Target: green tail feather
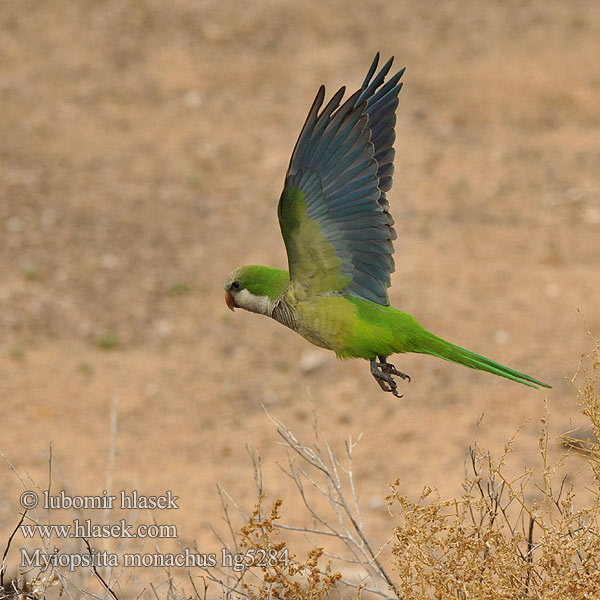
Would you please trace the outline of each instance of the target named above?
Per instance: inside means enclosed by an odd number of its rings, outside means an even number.
[[[546,388],[553,387],[534,378],[470,351],[450,343],[428,332],[428,336],[424,339],[417,352],[434,356],[466,366],[471,368],[488,372],[520,383],[538,389],[541,387]]]

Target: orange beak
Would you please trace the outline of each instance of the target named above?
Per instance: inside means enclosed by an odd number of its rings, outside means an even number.
[[[233,311],[237,306],[234,299],[232,295],[229,291],[225,291],[225,301],[229,309]]]

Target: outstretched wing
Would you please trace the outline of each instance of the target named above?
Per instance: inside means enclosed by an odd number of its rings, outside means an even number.
[[[385,193],[392,187],[396,110],[404,68],[384,84],[384,80],[391,67],[393,58],[386,63],[373,79],[379,59],[377,54],[360,89],[340,105],[346,88],[341,88],[320,112],[325,93],[324,86],[319,89],[292,155],[278,209],[279,222],[287,251],[291,283],[302,287],[307,294],[345,293],[384,305],[389,304],[387,290],[394,267],[392,242],[396,237]]]

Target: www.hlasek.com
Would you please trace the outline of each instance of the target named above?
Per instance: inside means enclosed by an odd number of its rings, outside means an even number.
[[[52,537],[61,538],[85,538],[89,539],[104,538],[148,538],[152,539],[163,538],[177,538],[177,530],[175,525],[169,524],[140,524],[135,527],[124,519],[114,524],[97,524],[88,519],[82,521],[75,519],[71,524],[65,525],[52,524],[48,525],[36,524],[22,524],[19,528],[24,538],[33,538],[37,536],[43,539],[48,539]]]

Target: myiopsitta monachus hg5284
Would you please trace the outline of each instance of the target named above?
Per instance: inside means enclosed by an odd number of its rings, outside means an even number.
[[[313,344],[334,351],[338,358],[362,358],[370,361],[371,372],[382,389],[399,396],[394,376],[411,380],[386,360],[389,355],[408,352],[428,354],[472,368],[495,374],[532,387],[551,387],[545,383],[446,341],[423,328],[414,317],[390,306],[387,290],[394,267],[392,242],[396,237],[386,195],[392,187],[396,114],[403,69],[384,82],[392,65],[393,57],[376,74],[379,58],[377,54],[361,87],[342,104],[345,88],[341,88],[322,109],[325,93],[324,85],[320,87],[292,154],[278,206],[278,219],[287,252],[289,271],[255,265],[239,267],[230,274],[225,285],[225,297],[229,309],[241,308],[270,317],[297,332]]]

